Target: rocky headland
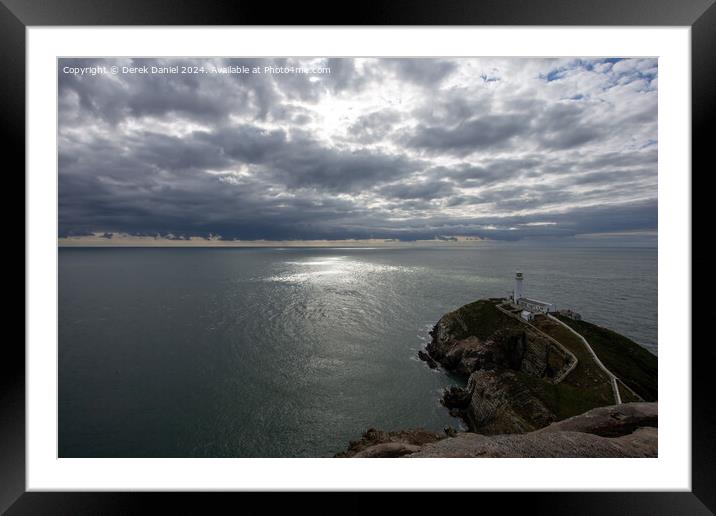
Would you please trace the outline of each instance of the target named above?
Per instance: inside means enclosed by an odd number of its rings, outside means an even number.
[[[464,420],[468,432],[458,432],[448,427],[443,434],[417,429],[390,432],[370,429],[338,457],[648,457],[657,455],[657,378],[656,357],[625,337],[604,328],[558,314],[554,316],[539,315],[529,322],[522,320],[497,298],[473,302],[441,317],[431,332],[431,341],[419,355],[431,368],[439,367],[465,381],[446,390],[441,400],[451,414]],[[590,351],[578,335],[589,339]]]

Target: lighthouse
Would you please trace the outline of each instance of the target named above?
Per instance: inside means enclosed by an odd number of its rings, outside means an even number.
[[[523,293],[523,272],[517,271],[515,275],[515,284],[513,292],[512,301],[516,307],[523,309],[522,317],[527,320],[531,320],[530,318],[533,313],[545,313],[554,312],[557,310],[555,304],[525,297]]]
[[[523,275],[521,271],[517,271],[515,277],[515,284],[513,296],[513,300],[516,305],[518,303],[519,299],[523,297]]]

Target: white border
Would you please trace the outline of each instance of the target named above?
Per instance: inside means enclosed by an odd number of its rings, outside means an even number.
[[[690,169],[690,29],[686,27],[658,28],[443,28],[104,28],[30,27],[27,33],[27,320],[27,490],[121,490],[339,489],[616,490],[690,490],[691,416],[690,377],[691,346]],[[57,211],[56,192],[56,57],[61,56],[128,56],[263,56],[398,56],[659,56],[659,344],[660,442],[658,459],[424,459],[420,460],[252,459],[57,459],[56,430],[57,333],[56,288]]]

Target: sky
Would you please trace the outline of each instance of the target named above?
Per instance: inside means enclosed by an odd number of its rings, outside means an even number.
[[[270,241],[365,239],[431,240],[466,236],[508,241],[571,238],[583,235],[655,235],[657,228],[657,59],[386,58],[164,59],[112,59],[60,59],[58,65],[59,237],[101,234]]]

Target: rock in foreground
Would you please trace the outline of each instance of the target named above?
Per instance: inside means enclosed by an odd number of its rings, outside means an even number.
[[[417,429],[388,432],[372,428],[364,432],[361,439],[350,442],[348,450],[335,455],[335,457],[354,457],[358,458],[385,457],[398,457],[419,451],[423,445],[443,439],[446,435],[427,431],[423,429]]]
[[[641,458],[657,456],[657,428],[645,427],[625,436],[608,438],[586,433],[563,431],[547,433],[534,432],[527,434],[513,434],[490,436],[472,433],[462,433],[454,438],[445,439],[436,443],[422,447],[419,451],[404,456],[409,457],[470,457],[537,458],[543,457],[556,458]]]
[[[383,432],[373,429],[369,430],[361,440],[351,443],[351,448],[336,457],[408,457],[522,457],[527,458],[548,457],[571,458],[612,457],[658,457],[657,403],[630,403],[597,408],[580,415],[550,425],[542,429],[524,434],[507,434],[490,436],[468,432],[459,432],[454,437],[418,430],[395,432]]]

